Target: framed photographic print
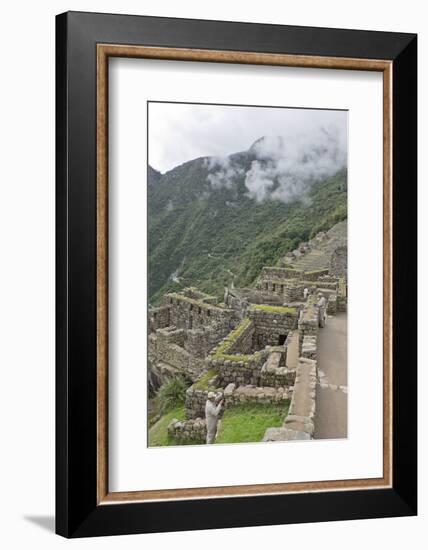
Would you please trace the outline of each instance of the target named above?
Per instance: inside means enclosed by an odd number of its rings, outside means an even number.
[[[57,533],[73,537],[413,515],[417,510],[416,473],[416,35],[406,34],[71,12],[57,16],[57,496]]]

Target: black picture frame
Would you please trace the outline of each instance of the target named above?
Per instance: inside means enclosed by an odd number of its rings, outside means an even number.
[[[66,537],[75,537],[267,525],[415,515],[417,511],[417,289],[417,35],[409,34],[165,18],[69,12],[56,17],[56,427],[56,533]],[[391,488],[332,491],[153,502],[97,503],[97,390],[96,239],[97,235],[96,214],[97,130],[96,107],[96,47],[99,43],[320,56],[392,61],[392,118],[392,228],[393,302],[392,319],[393,479]]]

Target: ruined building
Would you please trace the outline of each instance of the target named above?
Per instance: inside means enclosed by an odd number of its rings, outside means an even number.
[[[149,365],[149,387],[152,392],[157,390],[163,382],[178,374],[184,374],[194,381],[204,368],[204,359],[213,347],[237,325],[238,319],[235,312],[218,303],[217,298],[204,293],[194,288],[188,288],[179,293],[171,293],[164,296],[163,305],[149,309],[148,361]]]
[[[165,294],[163,305],[149,310],[149,383],[154,392],[167,379],[179,373],[184,374],[195,382],[186,393],[186,421],[173,421],[169,428],[169,434],[179,442],[198,439],[203,440],[204,428],[204,408],[208,391],[215,391],[223,396],[227,407],[245,403],[275,403],[290,399],[290,409],[282,428],[267,429],[264,441],[312,438],[314,427],[318,332],[322,325],[316,296],[321,291],[326,299],[326,313],[332,315],[347,308],[346,251],[336,245],[323,260],[323,268],[309,271],[290,265],[279,267],[264,267],[253,288],[225,288],[224,303],[219,303],[217,299],[194,288],[185,289],[181,292]],[[308,254],[314,254],[314,241],[299,248],[299,263]],[[316,237],[315,242],[326,243],[324,234]]]

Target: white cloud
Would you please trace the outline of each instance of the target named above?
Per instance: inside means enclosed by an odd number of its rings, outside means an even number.
[[[347,162],[347,154],[345,128],[330,124],[306,131],[300,131],[288,136],[267,136],[257,142],[252,148],[258,159],[253,161],[251,168],[246,175],[245,184],[248,190],[248,195],[258,201],[268,198],[280,200],[287,203],[300,197],[308,191],[313,184],[333,175],[346,166]]]
[[[324,126],[336,127],[342,130],[341,136],[346,144],[346,129],[347,113],[343,111],[336,111],[288,108],[250,107],[165,103],[150,102],[149,107],[149,164],[163,173],[187,161],[200,157],[226,157],[232,153],[246,150],[257,140],[263,136],[293,136],[298,133],[307,134]]]
[[[231,159],[229,156],[223,157],[216,156],[214,157],[209,157],[205,159],[206,168],[212,172],[206,177],[214,189],[223,187],[227,187],[229,188],[233,186],[233,181],[235,177],[244,173],[244,170],[240,167],[232,165]]]
[[[347,164],[347,112],[338,111],[281,108],[248,107],[162,103],[149,103],[149,163],[163,173],[184,162],[200,157],[206,157],[205,162],[210,172],[207,178],[213,189],[223,187],[232,188],[237,177],[244,176],[249,196],[260,202],[268,198],[289,202],[305,195],[313,184],[334,174]],[[232,153],[248,150],[251,145],[255,158],[246,174],[230,157]]]

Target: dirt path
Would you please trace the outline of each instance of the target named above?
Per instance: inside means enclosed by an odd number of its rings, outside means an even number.
[[[318,353],[318,369],[319,383],[317,387],[315,428],[314,439],[328,439],[343,438],[347,436],[347,315],[343,313],[327,319],[326,327],[319,330]]]

